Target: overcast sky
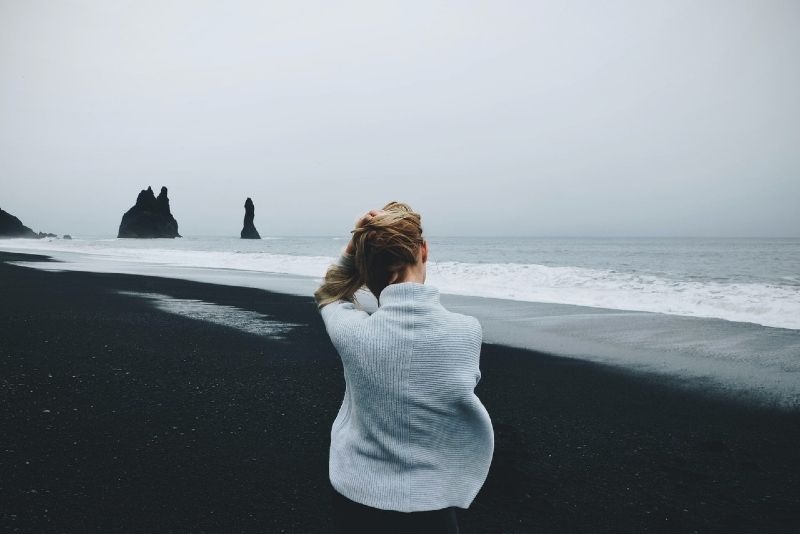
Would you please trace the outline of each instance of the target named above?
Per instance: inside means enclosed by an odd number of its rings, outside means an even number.
[[[427,235],[800,236],[800,1],[463,2],[164,2],[0,0],[0,205],[38,232],[113,234],[141,188],[166,186],[182,235],[239,234],[245,197],[255,200],[257,227],[263,235],[347,235],[357,214],[392,200],[405,201],[422,214]]]

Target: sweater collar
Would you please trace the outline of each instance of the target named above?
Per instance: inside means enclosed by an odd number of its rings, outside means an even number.
[[[439,291],[437,287],[426,284],[415,282],[401,282],[387,285],[381,292],[379,296],[379,305],[401,302],[410,301],[427,301],[437,303],[439,300]]]

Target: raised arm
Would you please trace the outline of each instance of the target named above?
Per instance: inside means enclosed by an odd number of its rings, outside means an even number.
[[[317,305],[321,309],[337,301],[345,301],[353,303],[355,294],[364,284],[363,276],[356,270],[354,259],[354,245],[352,236],[336,263],[328,268],[321,286],[315,291],[314,295]],[[381,210],[370,210],[356,220],[355,226],[357,230],[373,217],[385,212]]]
[[[347,335],[349,329],[370,316],[366,311],[356,308],[354,295],[364,284],[364,279],[355,264],[355,248],[352,235],[347,245],[336,262],[328,268],[323,283],[315,292],[315,299],[329,334],[334,343],[343,336]],[[386,213],[382,210],[370,210],[356,220],[355,227],[357,230],[374,217]]]
[[[327,331],[334,345],[338,345],[339,340],[344,338],[362,321],[370,317],[366,311],[356,308],[352,295],[349,299],[340,298],[321,304],[318,298],[318,307]],[[330,267],[326,276],[326,281],[332,280],[341,280],[341,284],[346,285],[355,276],[354,272],[355,268],[352,255],[344,251],[335,264]]]

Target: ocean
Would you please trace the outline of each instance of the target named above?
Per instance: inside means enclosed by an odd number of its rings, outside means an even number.
[[[723,319],[779,328],[800,329],[800,239],[604,238],[451,237],[428,237],[430,252],[426,282],[439,287],[443,293],[626,310]],[[73,236],[75,239],[13,240],[0,241],[0,248],[54,253],[61,259],[82,260],[100,265],[135,264],[289,274],[319,279],[347,242],[345,237],[268,237],[261,240],[245,240],[229,237],[186,237],[178,239],[119,239],[107,236]]]
[[[628,371],[653,373],[677,379],[678,385],[793,409],[800,408],[800,239],[601,238],[429,237],[429,258],[426,283],[439,287],[444,305],[450,310],[477,316],[483,327],[484,341],[614,365]],[[117,239],[112,236],[75,236],[71,239],[0,240],[0,250],[47,254],[59,263],[15,262],[27,266],[56,271],[72,270],[152,275],[249,287],[310,296],[346,244],[347,237],[266,237],[261,240],[242,240],[234,237],[190,236],[178,239]],[[199,307],[235,328],[238,315],[249,328],[271,328],[270,324],[254,325],[246,310],[215,309],[212,303],[187,305],[166,295],[158,295],[158,307],[197,316]],[[367,310],[377,305],[373,297],[363,290],[357,296]]]

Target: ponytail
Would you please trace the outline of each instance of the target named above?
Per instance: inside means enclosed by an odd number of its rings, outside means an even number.
[[[422,236],[421,216],[412,210],[408,204],[393,201],[383,207],[384,214],[375,217],[352,230],[351,243],[353,254],[343,253],[338,262],[328,268],[323,283],[314,293],[315,299],[319,308],[338,300],[355,301],[355,293],[365,285],[377,299],[383,289],[394,281],[406,266],[416,264],[418,251],[424,240]]]
[[[352,254],[343,253],[338,262],[328,268],[322,285],[315,291],[314,296],[319,309],[320,308],[334,301],[341,300],[352,302],[356,300],[354,295],[364,284],[363,278],[355,267]]]

